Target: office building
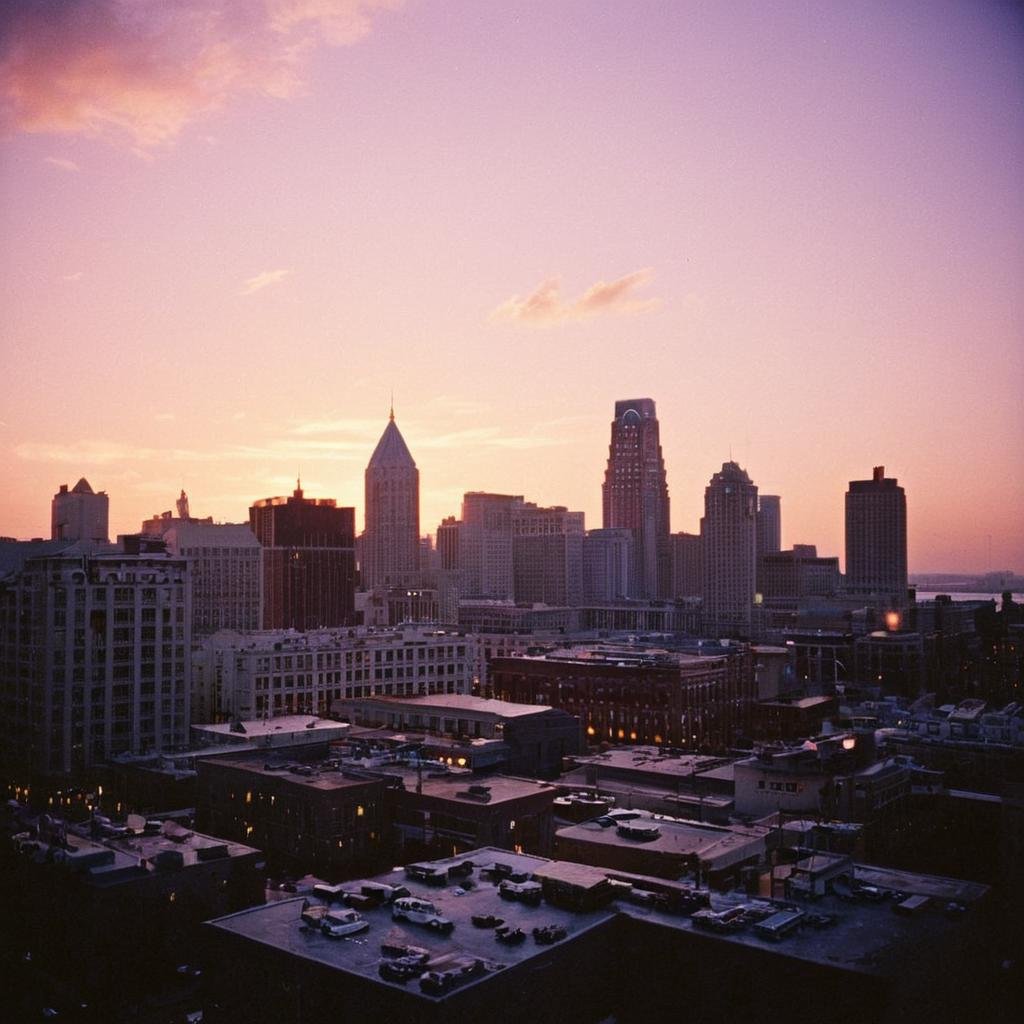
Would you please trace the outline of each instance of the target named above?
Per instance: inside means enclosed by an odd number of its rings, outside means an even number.
[[[173,516],[167,511],[142,523],[142,533],[163,539],[171,556],[188,558],[192,583],[192,638],[194,645],[221,629],[256,630],[262,626],[262,548],[248,524],[215,524],[211,518],[201,519],[189,516],[187,498],[183,492],[178,500],[179,516]]]
[[[561,506],[541,507],[516,495],[469,492],[464,495],[461,522],[448,517],[438,528],[439,580],[443,607],[448,607],[442,592],[454,587],[459,597],[565,606],[579,604],[583,597],[583,573],[584,515]]]
[[[282,630],[245,633],[224,631],[208,639],[195,657],[194,717],[197,721],[216,722],[263,718],[302,713],[327,714],[332,701],[347,697],[471,693],[478,659],[474,638],[425,627],[411,626],[393,630],[351,629],[318,630],[299,635]]]
[[[753,655],[744,645],[694,645],[692,652],[660,645],[603,643],[578,644],[542,654],[492,659],[489,682],[495,698],[526,704],[535,703],[562,709],[580,718],[592,743],[643,743],[676,747],[689,751],[715,751],[729,747],[749,726],[756,695]]]
[[[249,510],[250,527],[263,549],[263,628],[303,630],[354,624],[355,566],[354,508],[337,507],[334,499],[311,499],[305,497],[299,484],[291,496],[257,500]]]
[[[419,472],[396,422],[392,408],[388,423],[373,453],[365,471],[365,530],[362,539],[360,570],[362,589],[383,587],[414,587],[420,584],[421,560],[419,526]]]
[[[0,756],[13,773],[78,776],[118,754],[176,750],[187,745],[190,716],[191,654],[191,589],[187,559],[169,556],[160,539],[127,536],[120,550],[97,552],[86,542],[33,542],[0,545]]]
[[[648,599],[667,598],[671,589],[671,555],[669,545],[670,515],[669,496],[654,401],[648,398],[616,402],[609,449],[609,455],[602,492],[603,508],[603,528],[608,529],[626,528],[633,532],[637,596]]]
[[[764,554],[771,554],[781,550],[781,500],[780,496],[760,494],[758,498],[757,525],[757,552],[759,557]]]
[[[884,467],[874,467],[872,479],[850,482],[845,501],[846,571],[845,588],[852,595],[873,597],[897,610],[903,609],[908,602],[907,535],[906,495],[896,479],[885,477]]]
[[[108,543],[109,498],[106,492],[94,492],[86,479],[82,477],[70,491],[65,483],[53,497],[51,508],[51,539],[57,541],[87,541]]]
[[[700,598],[703,592],[703,551],[701,535],[684,532],[679,532],[671,534],[672,569],[672,598]]]
[[[756,588],[758,491],[746,471],[733,461],[723,463],[722,469],[714,475],[705,491],[705,513],[701,521],[703,556],[703,602],[706,630],[726,635],[746,637],[750,635]]]
[[[583,599],[583,556],[585,529],[583,512],[571,512],[563,506],[541,507],[529,502],[521,502],[513,507],[511,520],[512,536],[513,598],[519,603],[538,603],[557,606],[573,606],[581,604]]]
[[[627,529],[600,529],[587,531],[583,546],[584,603],[600,603],[627,600],[635,596],[634,540],[632,531]]]
[[[832,596],[838,594],[841,582],[838,557],[818,557],[815,545],[795,545],[791,550],[759,555],[758,589],[765,601],[796,601],[802,598],[814,596]]]

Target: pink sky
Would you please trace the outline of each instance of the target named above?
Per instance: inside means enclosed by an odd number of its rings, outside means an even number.
[[[0,535],[45,536],[52,493],[83,475],[111,496],[111,531],[132,531],[186,488],[195,514],[242,521],[252,499],[290,491],[299,467],[307,493],[363,508],[362,471],[385,422],[392,387],[399,424],[421,470],[423,529],[456,512],[464,490],[497,490],[585,510],[588,527],[600,526],[600,492],[614,400],[648,395],[657,401],[676,530],[697,530],[706,482],[731,452],[764,492],[783,495],[783,543],[817,543],[820,554],[842,554],[845,484],[880,463],[908,489],[911,570],[982,570],[990,565],[1024,571],[1024,24],[1020,6],[982,2],[660,3],[295,0],[78,0],[0,6],[0,357]]]

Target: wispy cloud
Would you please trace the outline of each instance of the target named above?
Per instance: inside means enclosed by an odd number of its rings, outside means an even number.
[[[374,12],[398,6],[401,0],[173,0],[22,0],[0,4],[0,121],[5,127],[23,131],[81,134],[122,139],[142,150],[172,141],[196,117],[222,107],[246,92],[283,99],[302,92],[307,63],[318,46],[352,46],[370,31]]]
[[[239,294],[244,296],[253,294],[269,286],[274,285],[280,282],[292,272],[288,269],[277,269],[269,271],[265,271],[243,282]]]
[[[505,433],[498,427],[479,427],[416,439],[416,447],[426,449],[464,449],[476,446],[513,450],[529,450],[557,446],[567,443],[564,438],[557,438],[536,434],[516,435]]]
[[[81,169],[77,163],[69,159],[58,157],[48,156],[44,158],[44,162],[53,166],[69,172],[77,172]]]
[[[78,271],[71,274],[62,276],[64,281],[73,282],[78,281],[82,279],[84,275],[84,271]]]
[[[363,418],[337,418],[312,420],[296,422],[289,428],[288,432],[295,435],[339,434],[356,435],[363,437],[378,437],[385,425],[384,417],[375,420]]]
[[[15,456],[29,462],[76,465],[84,468],[116,464],[126,467],[133,463],[144,462],[158,465],[169,462],[194,463],[222,463],[228,466],[242,462],[284,463],[290,467],[315,462],[340,462],[365,463],[370,457],[377,437],[349,438],[293,437],[260,440],[250,444],[228,444],[202,449],[157,446],[100,439],[85,439],[65,444],[53,442],[24,442],[14,447]],[[565,438],[529,433],[518,435],[505,433],[499,427],[487,426],[433,435],[415,429],[415,449],[431,450],[464,449],[474,447],[514,450],[529,450],[566,444]]]
[[[603,314],[637,314],[656,308],[660,300],[636,298],[634,293],[649,281],[653,273],[650,268],[644,268],[609,282],[599,281],[574,300],[564,302],[561,292],[561,280],[556,277],[547,279],[526,297],[513,296],[490,313],[490,320],[505,322],[520,322],[535,326],[549,326],[560,322],[580,320]]]

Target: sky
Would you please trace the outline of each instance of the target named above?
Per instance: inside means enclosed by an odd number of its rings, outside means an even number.
[[[186,489],[194,515],[244,522],[252,499],[291,492],[300,471],[305,494],[363,508],[363,470],[393,408],[420,470],[422,531],[457,512],[465,490],[493,490],[581,510],[597,528],[614,401],[644,396],[656,400],[675,530],[697,531],[708,479],[731,455],[764,492],[782,495],[783,544],[816,543],[820,554],[843,556],[843,492],[880,464],[907,489],[911,571],[1024,570],[1024,7],[1011,3],[910,0],[903,2],[575,2],[571,0],[7,0],[0,20],[0,535],[47,536],[52,493],[83,476],[111,496],[111,533],[132,532]]]

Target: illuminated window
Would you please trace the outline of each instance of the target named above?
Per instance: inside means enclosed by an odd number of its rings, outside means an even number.
[[[365,809],[363,805],[357,805],[356,810],[356,815],[361,818],[365,813]]]

